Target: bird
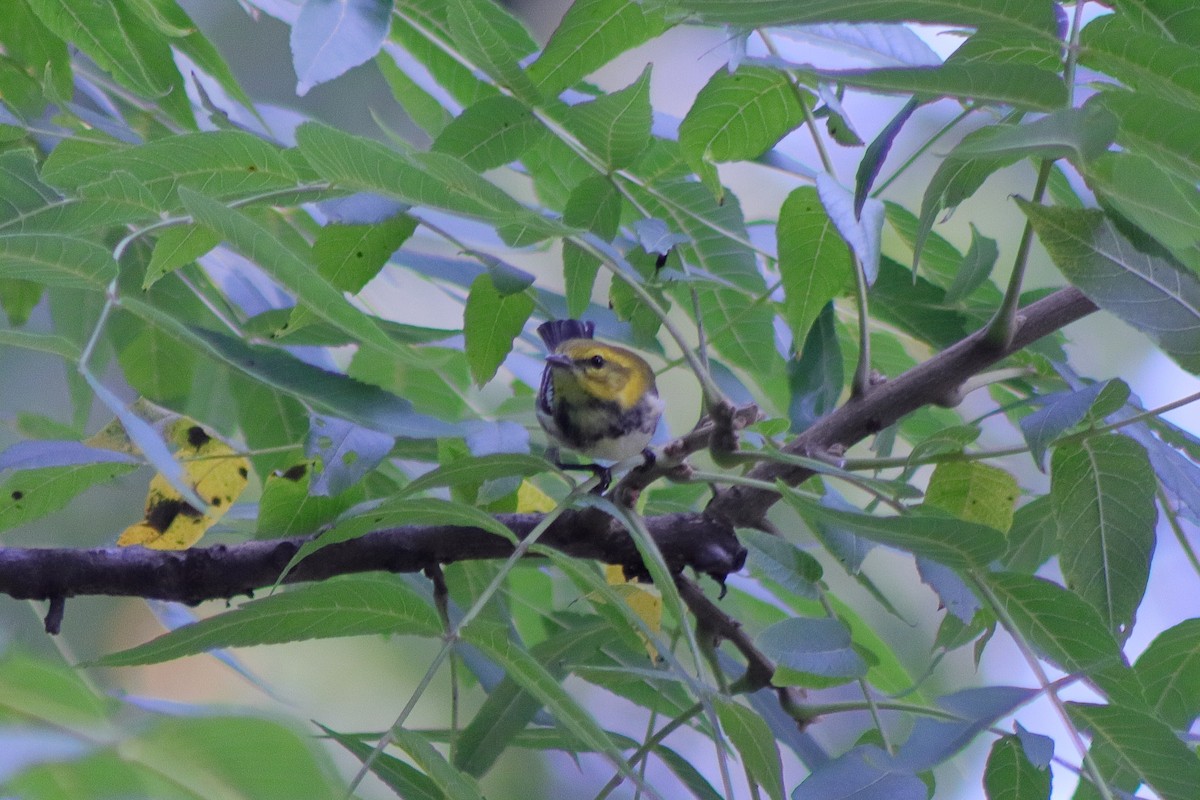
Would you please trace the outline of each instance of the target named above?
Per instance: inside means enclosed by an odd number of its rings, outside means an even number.
[[[643,456],[642,469],[654,464],[655,456],[648,446],[663,412],[664,404],[658,393],[652,368],[642,357],[633,351],[594,339],[595,324],[570,318],[546,321],[536,331],[549,350],[536,401],[536,417],[552,442],[551,458],[557,461],[557,445],[561,445],[583,456],[603,463],[568,465],[558,463],[559,467],[591,470],[600,480],[594,492],[603,493],[611,481],[611,465],[639,454]]]

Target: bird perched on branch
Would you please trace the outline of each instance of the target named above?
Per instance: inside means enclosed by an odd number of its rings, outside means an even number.
[[[536,417],[554,443],[568,448],[585,457],[605,462],[577,466],[592,471],[601,479],[596,491],[603,492],[611,480],[610,465],[641,453],[646,467],[654,462],[654,455],[648,446],[665,406],[658,394],[652,369],[642,357],[630,350],[594,340],[594,323],[568,319],[547,321],[536,329],[549,351],[537,398]]]

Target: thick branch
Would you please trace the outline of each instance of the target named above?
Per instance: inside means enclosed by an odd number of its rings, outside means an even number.
[[[1095,304],[1074,287],[1067,287],[1029,305],[1018,315],[1018,327],[1010,343],[1003,347],[987,342],[983,331],[979,331],[892,380],[872,386],[870,390],[817,421],[784,448],[785,452],[800,455],[819,453],[838,447],[846,448],[888,427],[916,409],[929,404],[954,405],[960,398],[959,389],[967,379],[1041,338],[1097,310]],[[710,502],[707,511],[739,527],[755,526],[780,496],[774,492],[734,485]],[[768,482],[781,481],[797,486],[813,474],[812,470],[764,461],[749,472],[749,477]]]
[[[307,538],[295,538],[170,552],[138,548],[81,550],[0,548],[0,591],[15,598],[50,599],[57,605],[56,622],[64,598],[90,594],[138,596],[191,603],[246,594],[273,584]],[[955,398],[964,381],[1033,341],[1093,312],[1097,308],[1077,290],[1067,287],[1025,308],[1013,342],[1002,350],[990,345],[977,333],[891,381],[879,385],[815,423],[785,449],[803,455],[852,444],[892,424],[918,407]],[[478,529],[448,526],[409,526],[374,532],[357,539],[328,546],[301,562],[288,576],[287,582],[318,580],[341,574],[368,571],[416,571],[438,563],[507,557],[513,550],[504,539]],[[719,577],[741,568],[746,554],[734,535],[732,527],[756,525],[779,496],[773,492],[734,487],[721,493],[704,512],[661,515],[647,518],[646,525],[673,569],[690,568]],[[571,555],[639,568],[640,561],[629,535],[614,521],[595,509],[565,512],[539,542]],[[806,469],[763,463],[750,471],[753,478],[798,484],[812,474]],[[538,524],[541,515],[499,515],[497,519],[523,538]]]
[[[152,550],[139,547],[90,549],[54,548],[0,548],[0,592],[18,599],[48,599],[87,595],[136,596],[195,604],[208,599],[226,599],[272,585],[309,536],[173,551]],[[360,538],[327,546],[300,562],[285,582],[321,580],[337,575],[369,571],[415,572],[436,564],[509,557],[513,548],[506,539],[480,529],[457,526],[407,526],[372,532]],[[743,567],[745,552],[730,526],[705,514],[661,514],[645,521],[668,563],[675,571],[688,567],[720,578]],[[641,560],[630,536],[613,520],[595,509],[564,512],[538,542],[571,555],[641,569]],[[543,519],[541,514],[503,514],[496,517],[522,539]]]

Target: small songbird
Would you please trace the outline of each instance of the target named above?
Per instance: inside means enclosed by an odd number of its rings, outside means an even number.
[[[630,350],[596,341],[593,337],[594,323],[569,319],[548,321],[536,329],[549,351],[537,398],[536,414],[540,423],[552,440],[588,458],[614,463],[642,453],[646,464],[653,463],[654,457],[648,446],[665,406],[657,391],[653,370],[643,358]],[[596,491],[604,491],[611,478],[607,465],[592,464],[582,466],[591,470],[602,479]]]

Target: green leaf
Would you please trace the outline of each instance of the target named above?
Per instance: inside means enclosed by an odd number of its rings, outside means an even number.
[[[1048,800],[1051,790],[1052,774],[1049,768],[1039,769],[1030,762],[1017,736],[1001,736],[993,745],[989,754],[983,777],[984,787],[988,800]]]
[[[1173,728],[1180,730],[1187,730],[1200,713],[1200,619],[1194,618],[1184,621],[1160,633],[1137,659],[1135,669],[1152,712]]]
[[[259,539],[267,539],[314,534],[363,498],[362,488],[356,488],[334,497],[316,495],[310,490],[314,480],[315,462],[310,460],[291,465],[287,469],[269,474],[265,478],[255,526],[255,536]],[[310,541],[300,551],[305,554],[319,548]],[[303,556],[299,552],[289,563],[289,567]]]
[[[433,746],[426,738],[415,732],[403,729],[390,730],[390,735],[397,746],[404,751],[424,773],[430,777],[446,800],[483,800],[484,796],[471,778],[451,765]]]
[[[406,762],[385,752],[375,755],[373,747],[356,738],[338,733],[322,725],[318,721],[317,725],[331,738],[364,763],[371,759],[370,771],[398,795],[406,800],[445,800],[446,796],[443,791],[432,779]]]
[[[194,261],[207,253],[220,243],[219,237],[209,228],[193,224],[170,228],[156,239],[142,287],[147,290],[167,274]]]
[[[758,713],[732,700],[720,698],[715,704],[718,718],[724,731],[738,752],[749,777],[762,788],[772,800],[783,800],[784,794],[781,757],[774,735]]]
[[[176,67],[167,41],[121,2],[89,4],[65,3],[58,0],[27,0],[30,7],[46,27],[62,40],[72,43],[123,86],[149,100],[156,100],[178,122],[190,128],[195,127],[182,79]]]
[[[1000,609],[1012,622],[1018,634],[1028,641],[1039,655],[1066,672],[1087,673],[1100,667],[1119,664],[1121,655],[1113,635],[1094,608],[1077,595],[1051,582],[1040,578],[1012,573],[987,573],[979,576],[999,602]]]
[[[1087,416],[1100,394],[1110,382],[1096,383],[1079,390],[1053,394],[1042,398],[1044,406],[1019,420],[1019,426],[1030,450],[1030,454],[1038,468],[1044,472],[1045,453],[1056,439],[1079,423]]]
[[[255,263],[289,290],[314,314],[349,334],[364,345],[373,345],[385,351],[392,349],[392,341],[371,318],[357,309],[310,264],[278,240],[269,229],[247,215],[227,207],[218,201],[185,187],[180,187],[180,198],[197,223],[211,229],[236,250]]]
[[[15,0],[6,5],[6,13],[0,16],[0,41],[4,41],[6,53],[25,68],[31,75],[47,77],[47,94],[56,94],[60,97],[70,97],[73,87],[71,63],[66,42],[50,31],[33,12],[27,0]]]
[[[813,556],[780,537],[751,529],[738,531],[739,539],[749,547],[749,565],[794,594],[813,599],[817,597],[816,584],[821,580],[823,572],[821,565]]]
[[[1194,182],[1160,166],[1148,157],[1127,153],[1110,153],[1088,166],[1085,177],[1101,202],[1114,209],[1164,245],[1194,272],[1200,272],[1200,192]]]
[[[682,7],[697,12],[706,20],[723,22],[746,28],[759,26],[798,25],[825,22],[925,22],[976,27],[991,24],[1005,24],[1024,30],[1029,36],[1042,37],[1051,36],[1056,27],[1050,7],[1042,3],[993,3],[986,0],[923,0],[919,3],[897,3],[890,0],[810,0],[801,4],[783,0],[683,0]]]
[[[1037,206],[1019,198],[1017,202],[1029,219],[1040,240],[1064,275],[1098,305],[1149,336],[1183,367],[1193,372],[1200,372],[1200,279],[1166,258],[1139,250],[1099,211]]]
[[[756,646],[780,668],[772,680],[778,685],[797,685],[813,688],[824,688],[843,684],[866,675],[869,666],[853,646],[850,632],[840,619],[793,617],[774,624],[762,631],[755,640]]]
[[[402,214],[383,221],[361,225],[330,223],[321,228],[313,245],[313,255],[318,271],[335,289],[353,294],[359,293],[413,233],[418,223],[411,217]]]
[[[963,140],[947,157],[955,159],[996,158],[1010,163],[1020,158],[1033,157],[1052,159],[1066,158],[1081,166],[1105,153],[1116,137],[1117,119],[1101,106],[1089,105],[1082,108],[1071,108],[1059,110],[1030,123],[992,126],[981,130],[978,135]]]
[[[0,530],[6,530],[43,517],[66,506],[74,497],[96,484],[109,481],[134,469],[137,465],[113,462],[84,464],[13,471],[0,486]]]
[[[1156,507],[1155,502],[1156,479],[1145,450],[1131,439],[1120,435],[1101,435],[1060,446],[1053,454],[1051,495],[1060,538],[1059,561],[1068,587],[1097,608],[1112,631],[1121,632],[1129,625],[1145,591],[1155,540]]]
[[[946,301],[956,305],[987,282],[999,254],[996,240],[981,235],[975,225],[971,223],[971,242],[953,282],[946,290]]]
[[[606,241],[612,241],[619,229],[622,204],[622,197],[616,186],[608,176],[596,175],[582,181],[572,189],[563,212],[564,222],[573,227],[589,230]],[[564,242],[564,247],[569,244],[581,249],[569,242]]]
[[[501,755],[512,746],[514,738],[524,730],[542,708],[542,703],[510,677],[506,677],[488,692],[487,698],[457,739],[454,755],[455,766],[472,776],[481,776],[487,772]],[[595,622],[560,631],[529,650],[535,659],[546,666],[552,676],[560,680],[567,674],[567,664],[585,662],[613,637],[612,630],[606,622]]]
[[[446,23],[452,40],[459,52],[469,61],[515,93],[520,98],[532,102],[538,100],[538,93],[529,77],[519,66],[519,62],[538,48],[521,21],[502,6],[489,0],[451,0],[447,3]]]
[[[1080,37],[1080,63],[1114,78],[1140,94],[1153,95],[1200,111],[1200,77],[1195,68],[1195,49],[1185,44],[1171,41],[1165,36],[1142,32],[1124,14],[1112,14],[1094,19],[1084,27]]]
[[[814,502],[786,487],[781,487],[784,499],[807,521],[833,524],[862,537],[916,554],[925,556],[954,569],[965,570],[982,568],[1001,555],[1005,548],[1004,537],[994,529],[939,514],[914,513],[903,516],[882,517],[833,509]]]
[[[512,476],[527,477],[546,472],[551,465],[541,457],[523,453],[496,453],[482,456],[457,459],[419,476],[402,488],[399,496],[404,497],[433,488],[480,484],[486,481]]]
[[[563,242],[562,248],[563,270],[567,311],[567,317],[578,318],[586,311],[590,304],[596,278],[601,267],[600,259],[569,240]]]
[[[629,167],[650,143],[652,112],[650,101],[650,84],[651,68],[648,64],[638,79],[625,88],[600,97],[594,100],[568,107],[562,115],[566,126],[610,171]]]
[[[77,151],[63,144],[55,148],[45,162],[41,176],[49,184],[69,193],[102,181],[119,171],[127,172],[141,184],[162,210],[177,211],[183,208],[177,190],[187,187],[219,200],[228,200],[282,192],[298,185],[302,178],[281,150],[258,136],[236,131],[217,131],[164,137],[142,145],[122,147],[102,152]]]
[[[979,61],[961,62],[949,61],[939,67],[883,68],[864,70],[804,70],[816,78],[885,93],[914,94],[922,98],[934,98],[948,95],[981,103],[1003,104],[1037,111],[1054,111],[1062,108],[1067,99],[1066,87],[1058,73],[1027,64]]]
[[[0,267],[7,279],[21,279],[45,285],[84,288],[101,288],[117,276],[117,265],[108,249],[90,240],[65,234],[13,233],[0,236]]]
[[[809,330],[798,356],[787,361],[788,386],[789,392],[788,417],[793,431],[798,432],[805,430],[821,417],[833,410],[841,396],[844,384],[844,371],[843,358],[835,324],[835,308],[832,302],[825,306]]]
[[[284,351],[246,345],[239,340],[202,329],[189,329],[159,310],[128,297],[122,304],[140,317],[168,332],[175,338],[209,356],[232,366],[257,380],[302,400],[314,408],[378,431],[409,438],[432,438],[449,435],[456,430],[451,426],[416,412],[408,401],[378,388],[304,363]]]
[[[477,647],[499,665],[506,674],[537,699],[553,714],[558,723],[580,739],[585,745],[602,754],[627,777],[640,783],[633,772],[612,741],[591,716],[530,653],[520,647],[509,638],[507,627],[478,618],[462,631],[463,640]]]
[[[1000,561],[1010,571],[1031,574],[1044,564],[1058,550],[1058,532],[1051,499],[1046,495],[1035,499],[1020,508],[1014,513],[1012,526],[1007,535],[1008,550]]]
[[[803,118],[803,109],[795,87],[785,72],[765,67],[744,66],[731,74],[723,68],[714,74],[700,91],[679,128],[680,146],[689,163],[698,170],[705,161],[729,161],[755,158],[773,146],[785,135],[799,125]]]
[[[1147,156],[1169,172],[1193,180],[1200,180],[1200,145],[1191,134],[1200,124],[1200,110],[1157,97],[1121,91],[1104,91],[1088,103],[1103,106],[1120,120],[1117,142],[1129,152]]]
[[[582,0],[571,4],[537,60],[528,68],[528,74],[544,97],[557,96],[565,89],[614,59],[618,55],[663,33],[669,26],[666,20],[667,5],[636,0]]]
[[[465,349],[474,381],[481,386],[489,382],[512,349],[513,342],[522,331],[534,308],[534,298],[526,291],[504,295],[496,287],[489,275],[481,274],[472,283],[464,312],[464,327]]]
[[[785,312],[796,343],[803,343],[817,317],[828,302],[837,296],[850,280],[853,268],[848,247],[837,231],[820,202],[815,188],[806,185],[791,192],[781,206],[776,230],[779,267],[785,293]]]
[[[964,521],[982,524],[1006,534],[1012,524],[1014,507],[1019,491],[1016,478],[1005,470],[976,461],[939,463],[935,468],[926,491],[925,504],[945,511]]]
[[[480,219],[495,225],[526,225],[535,230],[558,232],[553,224],[523,206],[458,159],[443,153],[399,153],[375,141],[353,136],[320,123],[310,122],[303,125],[297,130],[297,138],[302,154],[322,176],[346,188],[374,192],[414,205],[432,207]]]
[[[395,634],[435,637],[441,636],[442,625],[432,605],[404,583],[392,576],[355,577],[337,578],[292,589],[267,597],[246,602],[235,609],[176,629],[138,646],[107,655],[93,663],[98,666],[127,666],[163,662],[216,649],[371,634]]]
[[[505,165],[517,159],[547,134],[546,128],[521,101],[506,95],[483,99],[466,109],[443,128],[432,146],[432,150],[455,156],[472,168],[483,171]]]
[[[731,194],[720,205],[708,189],[696,182],[670,182],[636,195],[650,216],[667,222],[672,232],[682,232],[691,240],[677,245],[682,260],[738,287],[734,289],[706,284],[695,284],[706,334],[716,349],[729,363],[741,365],[760,373],[769,373],[783,365],[776,348],[773,325],[774,315],[769,306],[754,299],[766,294],[766,286],[750,248],[740,206]]]
[[[124,761],[132,760],[145,765],[153,765],[153,773],[162,774],[161,765],[170,764],[168,785],[161,797],[210,797],[215,789],[227,797],[267,800],[286,800],[297,797],[336,798],[344,789],[334,781],[332,767],[315,747],[309,734],[291,729],[269,719],[249,716],[244,717],[199,715],[183,716],[153,715],[137,735],[117,744]],[[246,758],[248,753],[260,754],[261,758]]]
[[[437,138],[453,118],[450,112],[431,94],[413,80],[396,62],[396,56],[386,50],[376,56],[375,62],[392,93],[393,98],[398,102],[408,116],[432,139]]]
[[[1112,705],[1068,703],[1066,708],[1074,723],[1092,734],[1093,742],[1108,745],[1115,754],[1121,767],[1132,771],[1164,800],[1189,800],[1195,796],[1195,788],[1200,785],[1200,763],[1194,751],[1184,744],[1166,724],[1137,709]]]

